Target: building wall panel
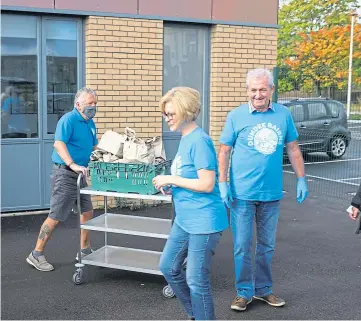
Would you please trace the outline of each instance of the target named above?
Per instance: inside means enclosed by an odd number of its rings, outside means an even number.
[[[53,9],[54,7],[54,0],[2,0],[1,3],[2,6],[6,6],[23,7],[29,7],[42,8]]]
[[[169,17],[184,18],[191,18],[196,19],[211,20],[211,10],[212,0],[181,0],[183,1],[175,0],[139,0],[139,15],[149,15]]]
[[[116,13],[137,14],[137,0],[79,0],[73,1],[75,0],[55,0],[55,8],[60,10],[81,10],[88,11],[107,12]]]
[[[278,0],[213,0],[212,13],[212,19],[214,20],[236,22],[241,22],[263,24],[277,24],[278,8]]]

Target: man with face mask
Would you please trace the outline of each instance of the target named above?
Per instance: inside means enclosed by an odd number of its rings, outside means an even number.
[[[51,182],[52,190],[49,215],[42,225],[35,248],[29,255],[26,261],[40,271],[51,271],[55,268],[45,259],[44,253],[45,247],[55,227],[61,222],[65,221],[68,217],[72,209],[76,208],[77,194],[77,179],[79,174],[87,175],[87,168],[91,153],[98,143],[96,135],[96,127],[92,119],[95,115],[96,111],[97,97],[95,91],[85,87],[77,91],[74,102],[74,109],[70,112],[66,113],[59,121],[56,128],[55,137],[54,148],[52,156],[53,165],[51,177]],[[81,223],[85,223],[93,217],[93,209],[90,195],[81,195]],[[89,231],[85,230],[81,230],[81,239],[82,257],[91,253],[89,235]],[[82,187],[86,186],[85,177],[82,183]]]

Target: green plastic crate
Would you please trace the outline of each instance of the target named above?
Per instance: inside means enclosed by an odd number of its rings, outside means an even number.
[[[169,172],[171,161],[166,161],[157,165],[142,164],[134,163],[118,163],[96,162],[94,161],[89,163],[91,181],[92,189],[103,191],[111,191],[125,193],[152,194],[156,194],[160,192],[155,189],[152,183],[152,179],[158,175],[165,174]]]

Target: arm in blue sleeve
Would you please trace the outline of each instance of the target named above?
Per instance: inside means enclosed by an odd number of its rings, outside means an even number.
[[[54,136],[55,141],[61,141],[65,143],[65,144],[68,143],[73,133],[73,127],[71,123],[67,117],[63,116],[58,122],[57,124],[55,134],[55,138]]]
[[[193,160],[194,165],[197,171],[201,169],[217,171],[217,161],[215,149],[212,141],[210,137],[203,137],[196,141],[192,148],[191,152],[191,156]]]
[[[220,142],[221,144],[233,147],[234,144],[237,136],[237,134],[234,127],[233,120],[233,114],[232,112],[227,115],[227,117],[226,122],[221,135],[220,138]]]
[[[288,110],[287,117],[287,130],[285,138],[285,144],[287,144],[296,140],[297,140],[298,136],[299,136],[294,122],[292,116],[290,112]]]

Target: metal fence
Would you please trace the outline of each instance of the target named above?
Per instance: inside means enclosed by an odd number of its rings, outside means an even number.
[[[324,108],[317,101],[322,102],[335,100],[344,104],[346,109],[347,90],[339,90],[335,88],[322,89],[321,92],[306,92],[301,90],[299,84],[293,84],[292,89],[286,92],[278,91],[277,102],[284,103],[292,101],[292,105],[300,105],[306,101],[312,101],[308,108],[307,113],[302,117],[292,112],[300,135],[299,140],[300,146],[303,153],[308,184],[311,195],[325,202],[329,199],[338,200],[348,204],[361,182],[361,89],[353,88],[351,98],[351,110],[349,119],[344,119],[344,126],[349,133],[350,137],[346,138],[343,131],[339,132],[332,123],[335,119],[333,114],[314,117],[317,113],[316,109]],[[296,179],[289,161],[285,153],[284,162],[284,192],[289,193],[296,193]]]

